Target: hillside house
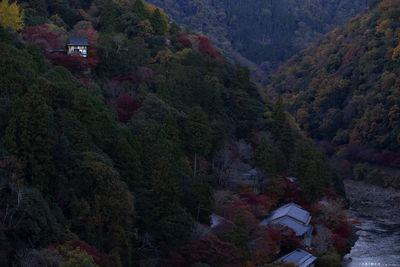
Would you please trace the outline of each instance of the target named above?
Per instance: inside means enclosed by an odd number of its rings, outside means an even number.
[[[302,237],[305,246],[311,246],[313,226],[309,225],[311,220],[312,216],[310,216],[309,212],[305,210],[300,206],[294,203],[289,203],[272,212],[272,215],[261,223],[265,226],[269,225],[278,224],[293,229],[298,237]]]
[[[83,57],[86,58],[87,56],[88,43],[86,38],[74,37],[70,37],[67,46],[67,54],[70,55],[78,55]]]
[[[311,254],[305,251],[300,249],[296,249],[296,250],[276,260],[276,262],[280,262],[293,263],[299,266],[300,267],[314,267],[314,262],[318,259],[315,257]]]

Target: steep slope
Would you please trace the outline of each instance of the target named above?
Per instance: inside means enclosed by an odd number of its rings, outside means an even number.
[[[350,23],[327,34],[323,40],[301,53],[293,57],[273,75],[273,83],[268,87],[271,94],[280,94],[290,110],[302,127],[314,139],[327,141],[339,149],[338,156],[353,161],[361,161],[376,164],[384,164],[387,168],[373,174],[367,169],[361,166],[353,173],[356,177],[376,180],[383,185],[394,184],[398,187],[399,174],[396,170],[400,165],[400,95],[399,91],[400,57],[400,23],[399,19],[400,11],[400,1],[394,0],[386,0],[376,4],[375,8],[364,15],[354,18]]]
[[[254,68],[258,66],[267,71],[274,68],[280,62],[285,60],[311,43],[336,26],[345,22],[350,18],[366,9],[369,1],[365,0],[351,1],[347,0],[337,1],[332,0],[324,1],[315,0],[309,1],[292,1],[288,0],[278,1],[266,1],[258,0],[242,1],[220,0],[201,0],[191,1],[175,0],[171,1],[151,0],[149,2],[162,7],[168,12],[175,21],[205,35],[225,51],[227,56],[239,62],[246,63],[251,66],[251,62],[245,62],[249,60],[256,64]]]
[[[25,26],[21,33],[0,27],[0,266],[158,266],[167,258],[172,263],[166,266],[190,266],[203,263],[213,266],[253,266],[271,262],[277,258],[277,252],[297,248],[300,243],[294,233],[285,228],[278,231],[261,227],[259,223],[273,206],[296,200],[299,204],[310,205],[324,197],[337,196],[331,192],[333,172],[326,159],[300,132],[279,101],[275,105],[263,103],[246,67],[232,65],[213,48],[207,38],[195,35],[184,35],[162,10],[138,0],[107,0],[81,1],[63,0],[54,5],[50,1],[20,1],[26,11]],[[65,49],[70,36],[86,38],[89,45],[86,58],[76,55],[67,55]],[[238,171],[245,183],[232,185],[231,171],[238,170],[237,165],[245,165],[250,172],[258,174],[257,179],[252,179]],[[210,235],[211,214],[215,211],[236,225],[224,225]],[[299,185],[286,183],[281,174],[290,172],[299,178]],[[343,217],[337,217],[329,227],[345,224]],[[258,248],[249,248],[249,239],[258,240]],[[263,119],[265,106],[269,106],[267,120]],[[248,193],[240,197],[232,191]]]

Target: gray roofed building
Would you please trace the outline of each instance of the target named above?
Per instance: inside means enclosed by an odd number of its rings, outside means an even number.
[[[71,37],[69,38],[69,42],[67,45],[67,54],[71,56],[73,56],[78,55],[83,57],[86,58],[88,53],[88,43],[87,38],[75,37]]]
[[[296,250],[276,260],[276,262],[282,262],[293,263],[299,266],[300,267],[310,267],[314,266],[314,263],[317,258],[311,254],[305,251],[300,249],[296,249]]]
[[[281,224],[280,225],[286,226],[292,229],[296,232],[296,236],[302,236],[308,232],[311,231],[312,233],[312,227],[308,225],[309,226],[304,225],[289,217],[284,217],[274,222],[277,224]]]
[[[69,40],[68,46],[88,46],[88,43],[87,38],[75,37],[70,37]]]
[[[286,216],[290,217],[295,220],[303,224],[308,225],[311,219],[309,212],[303,209],[298,205],[294,203],[290,203],[285,205],[274,211],[274,212],[270,218],[271,223],[276,223],[274,222]]]
[[[312,237],[313,227],[309,224],[311,220],[311,217],[309,212],[305,210],[300,206],[294,203],[290,203],[281,207],[273,212],[271,216],[267,219],[263,220],[259,225],[265,226],[270,225],[277,224],[291,228],[296,234],[296,236],[304,238],[302,240],[304,246],[309,247],[312,242]]]

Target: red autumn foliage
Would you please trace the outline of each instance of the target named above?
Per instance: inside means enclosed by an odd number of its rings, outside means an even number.
[[[67,69],[73,73],[78,73],[86,70],[95,68],[100,62],[99,58],[96,56],[88,58],[84,58],[80,56],[76,55],[73,55],[69,56],[65,54],[47,54],[46,56],[52,63],[52,64],[65,67]]]
[[[270,262],[276,258],[279,250],[279,243],[282,237],[280,231],[276,230],[270,228],[262,232],[254,242],[252,246],[253,253],[252,254],[252,259],[255,265],[262,265],[267,262]]]
[[[138,71],[134,72],[128,72],[118,76],[114,76],[112,80],[112,82],[117,83],[115,84],[120,84],[124,82],[128,82],[133,84],[136,87],[144,83],[149,83],[153,77],[153,73],[151,69],[145,67],[141,67]]]
[[[86,78],[79,78],[78,81],[79,81],[86,86],[88,86],[89,82],[90,81]]]
[[[311,222],[311,223],[315,225],[318,224],[323,225],[328,228],[329,228],[329,226],[328,222],[324,219],[312,217]]]
[[[60,34],[55,32],[47,25],[42,25],[40,26],[32,26],[25,29],[22,34],[23,39],[28,42],[38,45],[43,50],[46,57],[52,64],[65,67],[73,73],[79,73],[79,72],[96,68],[100,61],[96,53],[95,44],[89,50],[89,57],[85,58],[78,56],[66,56],[66,38]],[[89,37],[92,43],[97,42],[97,31],[90,29],[85,32],[87,37]],[[60,50],[56,53],[51,53],[56,50]]]
[[[333,232],[334,234],[344,238],[347,239],[349,239],[351,235],[351,232],[348,226],[346,225],[342,225],[344,226],[337,227]]]
[[[244,193],[240,194],[240,199],[243,203],[247,204],[249,211],[257,218],[262,219],[266,216],[268,211],[271,209],[272,203],[269,197],[264,195],[257,195],[250,193]]]
[[[64,37],[52,31],[48,25],[43,25],[39,26],[35,26],[27,27],[22,33],[22,38],[29,43],[32,43],[37,45],[44,51],[65,49],[66,41]]]
[[[243,257],[240,250],[234,244],[226,242],[220,241],[216,236],[210,236],[212,237],[203,238],[189,243],[180,248],[180,253],[187,262],[191,265],[197,262],[205,263],[211,266],[240,266]]]
[[[110,258],[105,254],[100,253],[95,247],[88,244],[80,240],[70,240],[72,241],[68,241],[62,245],[58,243],[54,244],[50,244],[47,249],[56,250],[61,253],[61,249],[62,247],[66,247],[71,251],[75,250],[78,248],[83,251],[85,251],[88,255],[92,257],[93,259],[98,265],[106,267],[115,265],[114,264],[114,262],[110,260]]]
[[[339,197],[336,192],[335,193],[332,189],[326,188],[324,188],[324,192],[325,196],[329,199],[335,200],[339,199]]]
[[[164,260],[161,264],[161,267],[188,267],[190,266],[182,255],[177,252],[173,251],[172,250],[169,254],[168,258]]]
[[[221,58],[221,57],[212,46],[210,40],[204,37],[200,36],[198,37],[199,43],[198,47],[201,54],[209,56],[211,57],[214,58]]]
[[[181,43],[184,47],[188,48],[192,48],[193,50],[197,51],[203,55],[204,56],[209,56],[209,57],[217,59],[222,60],[222,59],[221,55],[217,52],[211,44],[210,40],[205,37],[199,36],[182,36],[178,37],[177,42]]]
[[[390,164],[388,165],[400,166],[400,152],[393,152],[389,151],[379,152],[374,149],[357,143],[352,143],[347,148],[346,155],[347,159],[357,161],[363,161],[371,163]]]
[[[192,43],[188,37],[184,36],[180,36],[179,38],[178,36],[177,42],[181,43],[184,47],[188,48],[192,48]]]
[[[280,241],[282,238],[281,232],[279,230],[275,230],[275,229],[270,228],[266,230],[265,229],[265,234],[268,235],[269,238],[274,241]]]
[[[125,94],[120,95],[119,99],[117,103],[117,107],[118,117],[120,121],[121,122],[125,123],[129,121],[129,119],[133,116],[134,112],[138,109],[138,104],[136,100],[132,97],[124,93]]]
[[[287,251],[291,251],[296,249],[300,247],[300,241],[296,236],[296,235],[295,231],[287,227],[283,227],[285,228],[281,231],[282,240],[281,238],[281,248]]]
[[[268,262],[270,262],[274,260],[277,256],[277,254],[279,250],[279,246],[277,242],[267,239],[260,237],[259,239],[255,240],[253,248],[252,259],[252,260],[256,266],[260,266]]]
[[[340,236],[341,235],[333,234],[333,244],[334,246],[340,254],[344,255],[345,254],[348,252],[349,248],[348,240],[347,239]]]
[[[270,207],[270,203],[268,203],[268,201],[267,197],[263,196],[258,196],[254,194],[250,193],[243,193],[241,194],[240,195],[240,199],[244,202],[250,205],[261,205],[267,208],[268,207]]]
[[[233,225],[234,225],[232,221],[225,220],[221,220],[219,224],[212,229],[212,233],[218,237],[218,238],[222,239],[226,238],[226,236],[227,234],[232,232],[233,230]]]
[[[286,184],[285,190],[285,194],[283,200],[285,203],[289,203],[293,202],[298,204],[300,205],[304,205],[305,202],[301,192],[299,189],[299,185],[286,179],[285,180],[285,186]]]

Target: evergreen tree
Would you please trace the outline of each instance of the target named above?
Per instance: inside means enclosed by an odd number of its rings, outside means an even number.
[[[305,140],[298,140],[295,145],[293,156],[290,162],[290,171],[293,176],[300,177],[305,177],[308,167],[309,163],[313,160],[313,156],[314,150],[311,143],[309,141]]]
[[[294,151],[295,143],[295,139],[294,134],[292,128],[288,122],[285,122],[282,127],[280,132],[279,139],[280,149],[283,153],[286,158],[287,161],[291,161],[290,160]]]
[[[195,180],[193,184],[193,193],[192,197],[194,202],[194,206],[192,209],[192,216],[198,221],[203,224],[210,225],[210,217],[214,207],[213,191],[207,180],[208,177],[205,175],[200,175]]]
[[[116,25],[117,13],[118,12],[117,7],[113,0],[107,0],[102,9],[99,20],[99,25],[102,32],[111,33],[115,32]]]
[[[312,161],[313,162],[309,162],[307,169],[305,173],[305,176],[300,179],[300,187],[304,197],[308,203],[313,203],[314,201],[319,199],[323,194],[323,184],[321,174],[318,170],[318,168],[316,163]]]
[[[115,163],[115,167],[119,172],[122,178],[127,184],[130,190],[134,191],[135,187],[142,185],[143,175],[143,171],[141,165],[140,159],[138,154],[132,146],[128,139],[133,142],[132,138],[129,133],[125,134],[122,134],[118,137],[111,155]]]
[[[158,8],[157,7],[150,18],[151,23],[156,35],[165,35],[167,28],[166,20],[165,19]]]
[[[172,142],[178,147],[181,148],[182,144],[181,138],[180,138],[178,122],[177,121],[171,113],[165,117],[165,118],[162,126],[167,138],[168,139]]]
[[[267,174],[272,177],[276,175],[277,170],[276,169],[276,164],[274,152],[274,148],[268,144],[266,139],[263,137],[260,143],[256,149],[255,151],[254,158],[254,162],[256,167],[263,171]]]
[[[125,260],[130,260],[131,244],[134,232],[133,223],[133,216],[134,212],[133,197],[129,191],[125,183],[121,181],[118,173],[111,167],[106,164],[103,157],[94,153],[84,153],[79,167],[73,180],[72,201],[70,206],[74,219],[73,229],[79,232],[89,240],[93,240],[96,246],[104,251],[116,253],[118,255],[125,255]],[[124,263],[128,264],[129,261]]]
[[[282,129],[283,129],[287,119],[286,116],[286,112],[283,105],[281,96],[274,105],[273,111],[272,114],[272,129],[271,129],[275,140],[279,140],[281,139],[281,135]]]
[[[227,234],[227,238],[230,242],[234,243],[237,248],[241,249],[242,252],[245,259],[250,259],[251,255],[251,253],[249,245],[250,238],[248,234],[246,229],[247,227],[246,221],[244,216],[242,213],[238,213],[235,218],[233,228],[231,233]]]
[[[142,0],[135,0],[135,3],[133,7],[133,10],[136,14],[141,20],[149,19],[150,15],[148,10],[145,6],[145,5]]]
[[[43,192],[48,192],[50,182],[55,170],[53,160],[53,148],[55,143],[52,138],[53,124],[53,109],[47,104],[49,101],[49,90],[48,83],[43,79],[31,87],[21,100],[17,100],[14,104],[14,113],[7,128],[3,141],[7,149],[16,156],[21,159],[28,181],[34,185]]]
[[[210,146],[210,135],[211,131],[208,120],[207,116],[201,108],[202,107],[197,106],[192,108],[189,113],[189,118],[185,126],[185,134],[186,144],[189,151],[194,154],[194,176],[198,175],[197,174],[197,158],[198,154],[205,155],[209,154]]]

